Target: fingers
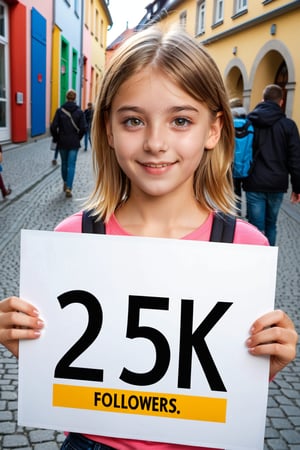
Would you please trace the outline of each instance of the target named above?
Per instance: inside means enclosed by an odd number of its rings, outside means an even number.
[[[35,307],[29,303],[19,298],[15,297],[10,297],[5,299],[0,302],[0,335],[6,336],[10,335],[10,330],[15,329],[33,329],[40,330],[43,326],[43,321],[39,317],[39,313]],[[15,332],[14,337],[15,339]]]
[[[1,301],[0,304],[0,314],[9,312],[14,311],[19,311],[32,316],[38,316],[39,314],[38,310],[32,305],[30,303],[26,302],[20,298],[12,296]]]
[[[294,324],[287,314],[282,311],[278,309],[279,310],[272,311],[262,316],[254,322],[249,333],[253,336],[258,332],[268,327],[272,327],[276,326],[286,328],[290,328],[295,330]]]
[[[270,363],[270,376],[272,377],[296,357],[296,347],[298,340],[298,335],[291,319],[282,310],[277,310],[266,314],[255,321],[250,331],[250,336],[246,343],[250,353],[254,355],[266,355],[271,356]]]
[[[16,356],[18,356],[19,339],[34,339],[40,336],[44,324],[43,320],[39,317],[39,313],[35,307],[29,303],[17,297],[10,297],[0,301],[0,343],[2,344]]]

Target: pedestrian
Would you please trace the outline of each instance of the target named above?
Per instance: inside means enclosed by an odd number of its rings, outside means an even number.
[[[87,151],[88,147],[88,141],[92,146],[91,141],[91,128],[93,116],[93,111],[94,113],[93,107],[93,103],[89,102],[84,112],[87,124],[87,130],[84,136],[84,151]]]
[[[7,188],[4,183],[2,176],[3,167],[2,166],[3,156],[3,152],[1,144],[0,145],[0,188],[2,195],[3,199],[4,199],[9,195],[10,195],[12,191],[11,191],[10,187]]]
[[[54,140],[57,144],[61,158],[61,171],[63,182],[63,187],[66,197],[72,197],[72,189],[75,172],[77,156],[80,145],[80,141],[87,130],[87,126],[84,113],[76,103],[76,92],[71,88],[66,95],[66,102],[61,107],[57,109],[53,120],[50,127],[50,130]]]
[[[291,183],[292,191],[290,199],[292,203],[300,203],[300,141],[298,128],[294,121],[288,118],[282,110],[283,100],[283,92],[280,86],[272,84],[266,86],[263,92],[263,99],[248,116],[254,127],[254,145],[253,163],[250,174],[243,182],[243,188],[246,192],[247,214],[248,220],[267,236],[270,245],[274,246],[276,242],[276,227],[278,215],[283,198],[289,187],[289,174]]]
[[[233,119],[234,122],[235,120],[236,119],[246,119],[247,113],[240,98],[234,98],[230,100],[230,106]],[[233,173],[233,180],[234,192],[236,196],[236,205],[237,211],[239,216],[241,216],[242,196],[242,184],[243,178],[237,177],[236,178]]]
[[[91,195],[88,206],[94,210],[94,214],[105,222],[107,234],[120,235],[131,235],[208,241],[216,208],[229,214],[235,206],[231,178],[231,165],[233,153],[233,130],[231,114],[222,78],[213,60],[200,46],[198,42],[182,31],[170,31],[165,34],[156,27],[152,27],[129,38],[118,50],[106,71],[96,104],[92,129],[94,160],[97,179],[94,191]],[[277,310],[265,314],[254,323],[246,344],[251,355],[270,356],[270,377],[272,377],[295,357],[297,334],[291,320],[284,312]],[[10,297],[0,302],[0,342],[17,356],[19,339],[34,339],[40,336],[43,324],[35,307],[20,298]],[[132,439],[69,433],[61,449],[78,449],[102,448],[122,450],[127,449],[183,450],[188,447],[181,445],[139,441]],[[267,239],[255,227],[237,218],[234,243],[268,245]],[[56,231],[81,232],[82,211],[64,220],[58,227]]]

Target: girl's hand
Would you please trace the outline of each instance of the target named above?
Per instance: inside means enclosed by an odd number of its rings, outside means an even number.
[[[289,363],[296,357],[296,347],[298,340],[298,335],[291,319],[282,310],[276,310],[264,315],[255,321],[250,331],[250,336],[246,343],[250,353],[254,355],[270,355],[270,379],[272,378]]]
[[[0,343],[2,344],[18,358],[19,342],[20,339],[33,339],[38,338],[41,334],[41,330],[44,326],[44,322],[39,318],[39,313],[34,306],[17,297],[10,297],[0,301]]]

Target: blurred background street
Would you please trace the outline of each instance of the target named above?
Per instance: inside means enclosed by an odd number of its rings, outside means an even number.
[[[67,199],[63,193],[60,171],[60,163],[54,167],[51,162],[54,152],[50,152],[50,138],[46,138],[21,146],[4,146],[4,168],[3,177],[12,190],[12,194],[4,200],[0,200],[0,299],[17,294],[19,290],[19,282],[20,232],[21,228],[32,229],[51,230],[65,217],[81,209],[84,201],[93,186],[91,155],[90,149],[86,152],[79,150],[72,198]],[[300,356],[298,351],[297,359],[279,374],[270,385],[265,438],[265,450],[300,450]],[[17,449],[22,450],[58,450],[65,435],[60,431],[45,430],[17,427],[18,376],[18,364],[16,359],[0,345],[0,449],[5,450]],[[280,307],[290,314],[300,332],[300,205],[290,205],[287,194],[280,212],[278,224],[278,237],[279,255],[276,300],[276,307]],[[40,361],[32,361],[33,368]]]

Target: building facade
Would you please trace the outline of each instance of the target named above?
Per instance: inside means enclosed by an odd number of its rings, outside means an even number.
[[[105,54],[107,46],[107,30],[112,24],[112,20],[106,2],[103,0],[84,0],[84,7],[83,47],[82,90],[82,106],[86,107],[87,103],[90,102],[94,103],[99,90],[101,79],[102,79],[105,67]]]
[[[284,108],[287,116],[293,118],[300,129],[300,61],[297,47],[300,34],[300,0],[167,0],[163,6],[158,12],[146,25],[157,22],[166,27],[177,24],[186,29],[189,33],[197,38],[216,61],[223,76],[228,92],[229,97],[241,97],[248,112],[261,100],[264,86],[273,83],[279,84],[283,88],[285,96],[285,103]]]
[[[17,142],[27,141],[28,124],[30,124],[31,134],[33,136],[45,133],[47,120],[49,119],[49,112],[46,107],[50,100],[50,93],[46,90],[51,62],[51,56],[49,42],[51,46],[51,30],[47,26],[47,22],[51,21],[52,9],[46,1],[42,3],[37,0],[31,0],[21,2],[15,1],[4,2],[0,0],[0,51],[0,142],[10,141]]]
[[[86,101],[92,101],[97,91],[104,68],[106,41],[106,32],[112,21],[107,4],[104,0],[54,0],[50,1],[30,0],[0,0],[0,143],[23,142],[47,134],[51,120],[57,107],[63,103],[68,89],[72,88],[76,90],[79,104],[84,108]]]

